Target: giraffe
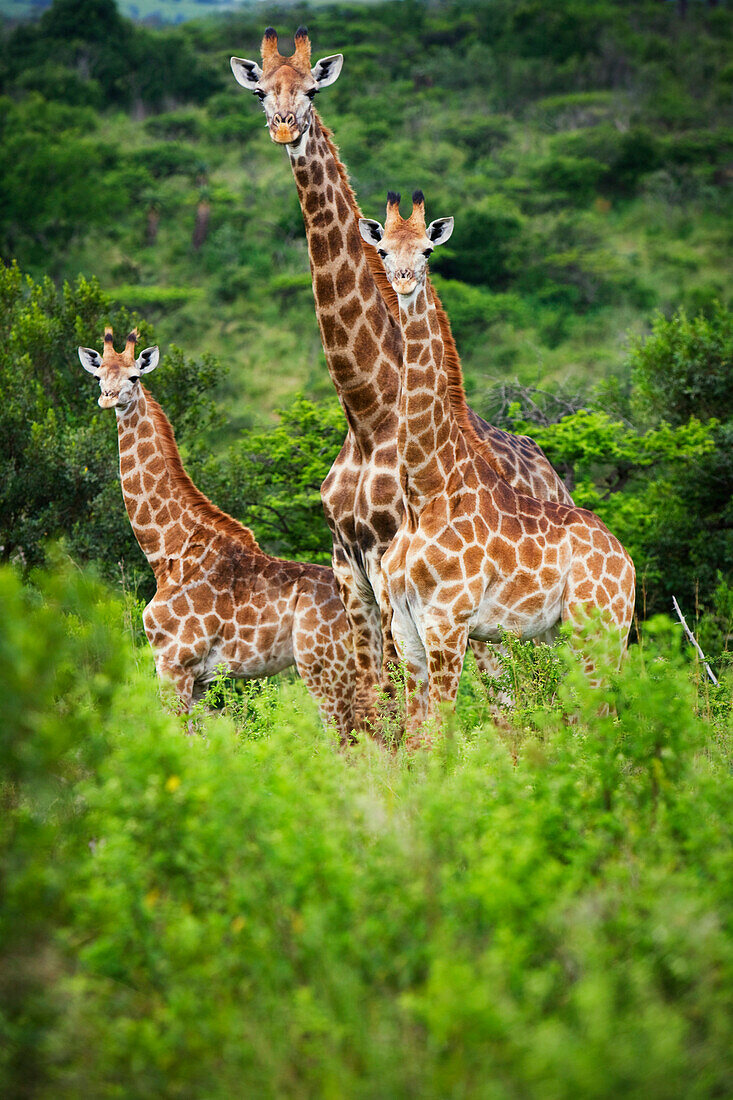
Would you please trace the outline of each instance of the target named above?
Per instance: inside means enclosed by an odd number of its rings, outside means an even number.
[[[187,712],[222,665],[235,677],[244,679],[265,678],[294,665],[319,704],[323,720],[334,722],[343,743],[350,739],[353,723],[354,665],[350,630],[332,571],[326,567],[277,559],[263,552],[249,529],[214,506],[186,475],[169,420],[139,378],[157,368],[160,349],[151,346],[135,357],[136,329],[128,335],[123,352],[115,352],[112,329],[105,330],[103,354],[84,346],[77,349],[83,368],[99,380],[101,408],[116,408],[121,482],[125,506],[136,538],[155,575],[158,591],[142,613],[145,631],[155,657],[157,676],[174,683],[182,712]]]
[[[398,395],[403,356],[397,298],[386,276],[373,242],[362,243],[358,232],[359,207],[329,130],[325,127],[313,105],[313,96],[336,81],[344,61],[341,54],[327,56],[311,67],[311,48],[306,29],[300,26],[295,36],[295,50],[291,58],[280,55],[276,32],[268,27],[262,42],[262,64],[243,58],[230,59],[236,81],[261,99],[272,141],[286,145],[305,221],[317,316],[328,367],[348,424],[346,440],[321,488],[324,510],[333,538],[333,565],[353,634],[358,677],[357,712],[361,721],[373,720],[377,686],[389,691],[388,665],[397,660],[390,629],[391,611],[382,591],[380,561],[400,525],[403,509],[397,462]],[[460,364],[446,314],[431,287],[443,334],[450,374],[451,399],[460,422],[471,426],[479,438],[489,440],[486,458],[506,481],[534,497],[573,503],[565,487],[538,446],[527,437],[515,436],[488,425],[466,406]],[[495,675],[499,669],[482,643],[471,643],[482,670]]]
[[[360,233],[378,249],[399,300],[404,362],[399,409],[398,443],[400,476],[405,506],[400,528],[382,560],[383,579],[393,611],[393,631],[406,659],[407,733],[413,744],[419,742],[425,717],[438,723],[442,705],[455,700],[468,637],[497,641],[503,628],[526,638],[545,636],[563,621],[580,628],[590,607],[599,610],[606,630],[619,633],[619,662],[625,649],[634,607],[635,567],[623,547],[592,512],[574,506],[532,499],[503,481],[485,457],[474,431],[460,423],[450,400],[450,381],[439,317],[426,280],[429,254],[451,236],[454,218],[441,218],[426,226],[423,192],[414,192],[412,215],[404,221],[399,212],[400,195],[389,192],[385,225],[361,218]]]

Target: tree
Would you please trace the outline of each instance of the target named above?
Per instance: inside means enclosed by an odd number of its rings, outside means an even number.
[[[733,313],[715,301],[708,314],[702,312],[690,320],[681,308],[668,321],[660,314],[655,318],[650,338],[636,342],[630,358],[637,408],[641,416],[653,422],[664,419],[674,424],[682,424],[694,415],[702,419],[715,417],[722,421],[733,420]]]

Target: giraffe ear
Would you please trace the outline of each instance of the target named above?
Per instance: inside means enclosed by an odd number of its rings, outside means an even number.
[[[230,60],[230,64],[235,78],[240,85],[251,91],[255,88],[263,74],[259,65],[254,61],[233,56]]]
[[[319,89],[322,89],[334,83],[340,74],[343,63],[343,54],[335,54],[322,59],[318,61],[311,71],[313,77]]]
[[[86,371],[96,376],[98,371],[102,364],[102,358],[96,350],[84,347],[78,347],[78,353],[81,364]]]
[[[358,223],[360,233],[364,241],[369,244],[375,246],[382,240],[384,234],[384,230],[380,223],[375,220],[360,218]]]
[[[140,374],[146,374],[152,372],[157,366],[159,362],[159,350],[158,346],[152,346],[142,351],[135,362]]]
[[[454,217],[436,219],[428,227],[426,232],[428,237],[433,243],[436,246],[443,244],[449,239],[453,231],[454,225]]]

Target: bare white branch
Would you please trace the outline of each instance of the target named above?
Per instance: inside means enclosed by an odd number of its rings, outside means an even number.
[[[673,595],[673,607],[677,615],[687,637],[696,650],[702,662],[711,681],[715,685],[719,684],[699,645],[694,635],[688,626],[675,597]]]

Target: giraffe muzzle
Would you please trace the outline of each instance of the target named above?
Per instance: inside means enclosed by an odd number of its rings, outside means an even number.
[[[293,112],[283,115],[277,112],[273,117],[270,126],[270,132],[273,141],[280,144],[289,144],[298,140],[301,135]]]
[[[417,288],[417,281],[414,272],[400,271],[395,274],[393,281],[394,288],[397,294],[402,295],[409,295]]]
[[[114,407],[118,404],[119,396],[118,394],[106,394],[102,393],[98,399],[98,403],[101,408],[109,408]]]

